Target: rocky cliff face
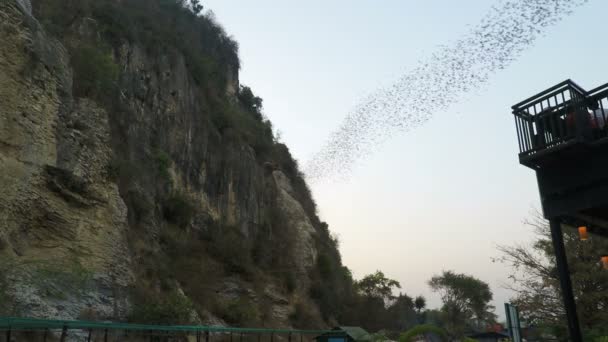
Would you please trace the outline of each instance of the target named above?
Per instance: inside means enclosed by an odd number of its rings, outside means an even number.
[[[186,57],[175,49],[153,54],[136,41],[120,40],[111,46],[109,56],[118,69],[114,92],[105,98],[88,93],[75,93],[74,48],[83,42],[102,45],[105,41],[97,19],[83,16],[71,22],[64,37],[51,36],[33,15],[28,0],[4,0],[0,2],[0,189],[0,301],[4,301],[4,314],[71,319],[79,318],[123,320],[154,316],[167,298],[179,297],[189,313],[188,321],[218,324],[243,324],[291,326],[295,309],[305,307],[311,324],[322,325],[318,309],[309,297],[310,275],[316,264],[318,239],[322,238],[317,219],[301,200],[309,194],[294,189],[295,182],[271,153],[264,153],[239,137],[232,127],[221,128],[213,119],[218,106],[214,97],[238,104],[238,65],[225,69],[226,88],[206,90],[192,77]],[[134,307],[151,298],[161,302],[138,315]]]

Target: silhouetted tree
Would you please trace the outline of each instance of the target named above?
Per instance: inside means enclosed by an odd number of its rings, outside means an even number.
[[[421,310],[425,309],[426,305],[426,299],[422,296],[417,296],[414,300],[414,306],[416,310],[418,322],[422,324],[425,320],[425,313]]]
[[[549,224],[539,213],[525,223],[535,229],[536,236],[528,245],[498,246],[499,251],[504,255],[496,261],[503,262],[513,267],[514,271],[510,277],[513,284],[507,287],[516,293],[511,302],[517,305],[523,319],[530,324],[542,327],[557,335],[566,334],[566,319],[560,292],[559,280],[556,268]],[[581,241],[575,229],[564,229],[564,242],[570,270],[577,308],[583,329],[590,341],[596,335],[608,334],[606,324],[608,317],[608,272],[602,269],[599,256],[608,250],[608,240],[592,234],[587,241]]]
[[[492,300],[493,296],[488,284],[474,277],[464,274],[460,274],[450,271],[444,271],[442,274],[432,277],[429,283],[432,290],[439,293],[443,302],[442,311],[447,329],[452,337],[462,337],[468,324],[478,328],[482,326],[486,323],[493,322],[496,316],[492,312],[494,308],[488,303]]]
[[[190,6],[194,14],[198,15],[202,12],[203,8],[203,6],[200,2],[200,0],[190,0]]]
[[[422,296],[417,296],[414,300],[414,305],[418,313],[420,313],[426,306],[426,299]]]
[[[386,278],[382,271],[377,271],[373,274],[367,275],[356,284],[358,290],[364,295],[368,297],[382,299],[385,303],[396,298],[393,294],[393,288],[402,288],[399,282],[392,279]]]

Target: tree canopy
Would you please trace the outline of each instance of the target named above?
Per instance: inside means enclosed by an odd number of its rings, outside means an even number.
[[[488,284],[470,275],[456,273],[452,271],[444,271],[439,275],[433,276],[429,282],[429,285],[433,291],[440,294],[443,304],[441,310],[445,321],[446,327],[450,335],[458,337],[462,336],[467,326],[473,326],[474,328],[481,329],[488,323],[494,322],[495,316],[492,311],[495,308],[489,304],[493,297],[493,295]]]
[[[549,224],[537,214],[525,223],[535,229],[536,237],[529,245],[498,246],[502,256],[496,260],[514,267],[515,272],[510,276],[512,283],[507,287],[516,293],[512,301],[518,307],[523,320],[530,324],[541,327],[557,336],[566,334],[566,319],[560,292],[559,280],[556,268]],[[577,308],[581,325],[588,338],[608,333],[608,310],[608,272],[603,271],[599,257],[608,250],[608,240],[593,235],[586,241],[581,241],[575,229],[563,229],[565,247],[569,265]]]
[[[364,295],[368,297],[383,299],[384,301],[388,301],[396,298],[393,294],[393,290],[396,288],[402,288],[399,282],[395,280],[387,278],[382,271],[377,271],[374,273],[366,276],[362,279],[356,284],[359,291]]]
[[[448,336],[444,330],[436,326],[428,324],[424,324],[422,325],[418,325],[412,328],[401,335],[398,342],[410,342],[417,341],[419,336],[427,334],[433,334],[438,337],[442,341],[448,341]]]

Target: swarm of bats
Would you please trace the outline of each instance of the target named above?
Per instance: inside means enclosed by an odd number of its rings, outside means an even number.
[[[377,90],[358,104],[346,117],[339,128],[331,134],[321,149],[305,165],[304,173],[309,181],[314,182],[321,180],[348,178],[356,162],[363,159],[378,148],[380,144],[396,134],[409,131],[425,123],[436,113],[445,112],[448,108],[473,90],[478,90],[489,80],[490,76],[508,66],[548,28],[570,14],[577,8],[585,4],[588,0],[504,0],[493,6],[480,22],[461,38],[446,46],[441,46],[429,57],[419,62],[414,69],[400,77],[394,84]]]

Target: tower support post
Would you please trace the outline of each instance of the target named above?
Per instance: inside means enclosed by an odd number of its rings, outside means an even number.
[[[563,300],[567,318],[568,328],[571,342],[583,342],[579,323],[577,313],[570,275],[563,239],[563,235],[561,225],[561,220],[558,218],[552,218],[550,221],[551,236],[554,249],[561,290]]]

